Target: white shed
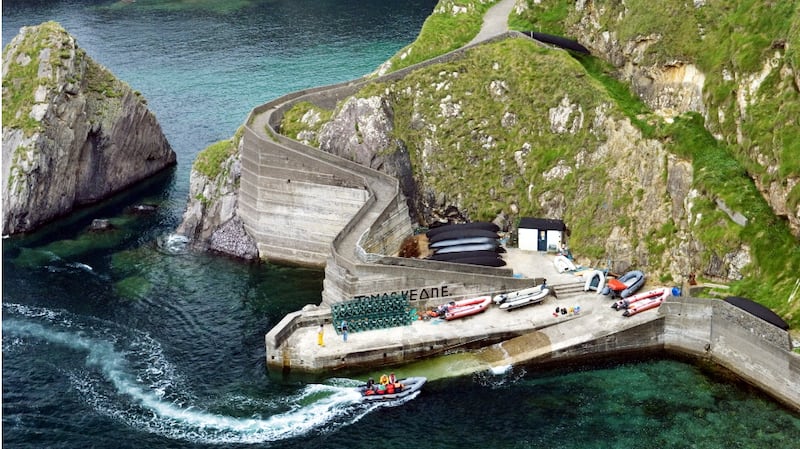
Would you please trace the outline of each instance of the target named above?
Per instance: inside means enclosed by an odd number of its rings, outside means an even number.
[[[561,247],[562,243],[566,243],[566,234],[567,228],[562,220],[522,217],[518,229],[518,247],[523,250],[540,251],[558,251]]]

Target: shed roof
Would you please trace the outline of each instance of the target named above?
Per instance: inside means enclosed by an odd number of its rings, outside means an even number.
[[[527,217],[523,217],[520,221],[519,228],[524,229],[553,230],[562,231],[566,231],[566,226],[562,220],[558,219],[551,219]]]

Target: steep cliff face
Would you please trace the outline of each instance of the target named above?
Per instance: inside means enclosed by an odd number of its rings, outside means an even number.
[[[620,78],[630,83],[632,88],[654,111],[669,118],[691,110],[702,114],[708,130],[719,140],[726,143],[745,167],[776,215],[787,220],[796,236],[800,237],[800,87],[798,75],[800,64],[796,49],[800,43],[799,15],[796,2],[696,1],[669,0],[655,3],[635,0],[622,3],[602,0],[576,2],[562,22],[565,29],[601,57],[613,63],[618,69]],[[552,8],[553,4],[520,0],[520,16],[530,17]]]
[[[68,213],[78,206],[97,202],[175,163],[176,158],[155,117],[147,108],[144,98],[86,55],[76,44],[75,39],[56,23],[48,22],[36,27],[24,27],[3,52],[3,141],[2,145],[3,219],[3,234],[11,234],[30,231],[51,220]]]
[[[334,118],[321,126],[318,136],[319,148],[323,150],[377,170],[383,171],[399,179],[402,192],[408,198],[415,198],[417,194],[409,153],[403,141],[393,137],[394,120],[392,107],[383,96],[373,96],[368,98],[349,98],[342,104]],[[412,201],[409,205],[412,216],[418,216],[418,202]]]

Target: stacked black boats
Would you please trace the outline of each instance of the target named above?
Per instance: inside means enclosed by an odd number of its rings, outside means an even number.
[[[505,262],[500,255],[504,250],[499,241],[499,228],[496,224],[489,222],[474,222],[472,223],[443,225],[429,230],[426,234],[429,248],[434,254],[428,257],[431,260],[496,267],[505,266]]]

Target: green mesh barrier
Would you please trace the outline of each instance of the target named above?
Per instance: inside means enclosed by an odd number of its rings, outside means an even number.
[[[383,295],[379,297],[369,297],[359,298],[331,305],[333,324],[337,334],[341,333],[341,322],[346,322],[349,333],[403,326],[409,325],[416,320],[416,313],[412,314],[410,305],[407,295],[395,293]]]

